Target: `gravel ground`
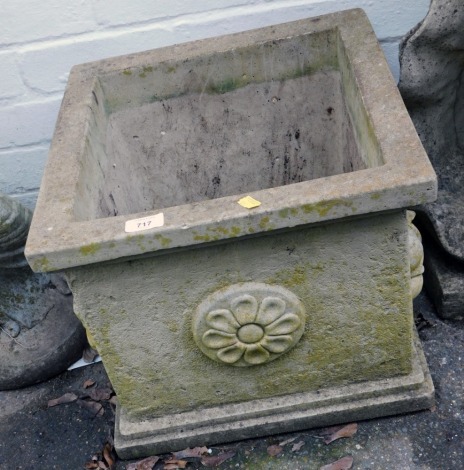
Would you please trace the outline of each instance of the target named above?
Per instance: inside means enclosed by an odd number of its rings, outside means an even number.
[[[217,468],[224,469],[281,470],[318,469],[349,454],[353,459],[353,469],[366,470],[456,470],[464,467],[464,323],[454,323],[438,319],[427,297],[422,294],[415,303],[415,311],[420,335],[436,389],[437,405],[431,410],[388,418],[359,422],[355,436],[338,440],[326,446],[323,438],[324,430],[313,430],[238,442],[212,448],[213,454],[232,451],[236,454]],[[82,398],[92,389],[110,387],[109,382],[102,364],[93,365],[67,372],[42,384],[16,391],[0,392],[0,469],[44,470],[53,469],[73,470],[83,469],[95,454],[100,456],[106,442],[110,442],[114,423],[114,407],[108,399],[102,400],[104,412],[103,416],[95,416],[97,409],[90,409],[81,400],[49,408],[48,401],[70,392]],[[270,456],[267,448],[291,439],[277,456]],[[206,468],[196,459],[189,459],[188,468]],[[124,470],[130,462],[117,460],[114,469]],[[97,383],[85,390],[83,384],[89,378]],[[154,469],[162,469],[164,464],[161,458]],[[296,443],[300,449],[291,451]]]

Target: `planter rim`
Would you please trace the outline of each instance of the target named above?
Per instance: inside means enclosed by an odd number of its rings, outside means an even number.
[[[414,206],[435,200],[437,189],[436,176],[410,119],[368,19],[362,10],[354,9],[210,39],[201,40],[75,66],[71,72],[59,114],[25,251],[26,257],[33,270],[39,272],[54,271],[73,267],[220,241],[309,224]],[[348,56],[356,84],[361,93],[365,110],[375,129],[384,165],[377,167],[241,194],[133,214],[82,221],[76,218],[74,211],[82,155],[91,110],[93,89],[100,78],[132,68],[141,69],[148,64],[172,63],[278,39],[324,31],[337,29]],[[125,233],[125,222],[151,215],[164,213],[164,226],[133,233]],[[259,207],[247,209],[238,204],[238,200],[247,194],[261,203]]]

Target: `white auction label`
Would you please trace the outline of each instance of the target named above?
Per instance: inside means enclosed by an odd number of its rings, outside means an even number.
[[[136,232],[150,229],[158,227],[162,227],[164,224],[164,213],[158,213],[158,214],[142,218],[135,219],[129,220],[125,222],[125,232],[128,233]]]

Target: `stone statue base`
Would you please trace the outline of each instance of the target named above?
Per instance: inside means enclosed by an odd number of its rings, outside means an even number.
[[[418,212],[432,241],[426,248],[426,265],[425,284],[441,316],[445,318],[464,318],[464,109],[464,12],[461,0],[432,0],[427,17],[405,37],[400,48],[401,77],[399,84],[400,91],[419,135],[437,174],[439,183],[437,200],[424,205]]]
[[[0,390],[16,389],[42,381],[54,376],[66,369],[71,364],[81,357],[86,339],[83,327],[73,312],[73,303],[72,296],[63,279],[57,275],[34,274],[29,267],[13,269],[0,269]]]
[[[444,319],[464,320],[464,263],[458,261],[450,256],[440,247],[435,243],[430,241],[424,244],[425,256],[425,271],[424,276],[426,288],[433,299],[438,312]]]

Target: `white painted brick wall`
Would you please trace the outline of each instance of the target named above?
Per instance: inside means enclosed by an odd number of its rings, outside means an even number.
[[[145,50],[187,41],[240,31],[345,9],[360,7],[365,10],[383,47],[394,76],[398,77],[398,44],[401,37],[424,17],[427,12],[430,0],[153,0],[6,0],[0,2],[0,191],[13,195],[32,208],[37,194],[49,144],[69,70],[73,65],[106,57]]]

